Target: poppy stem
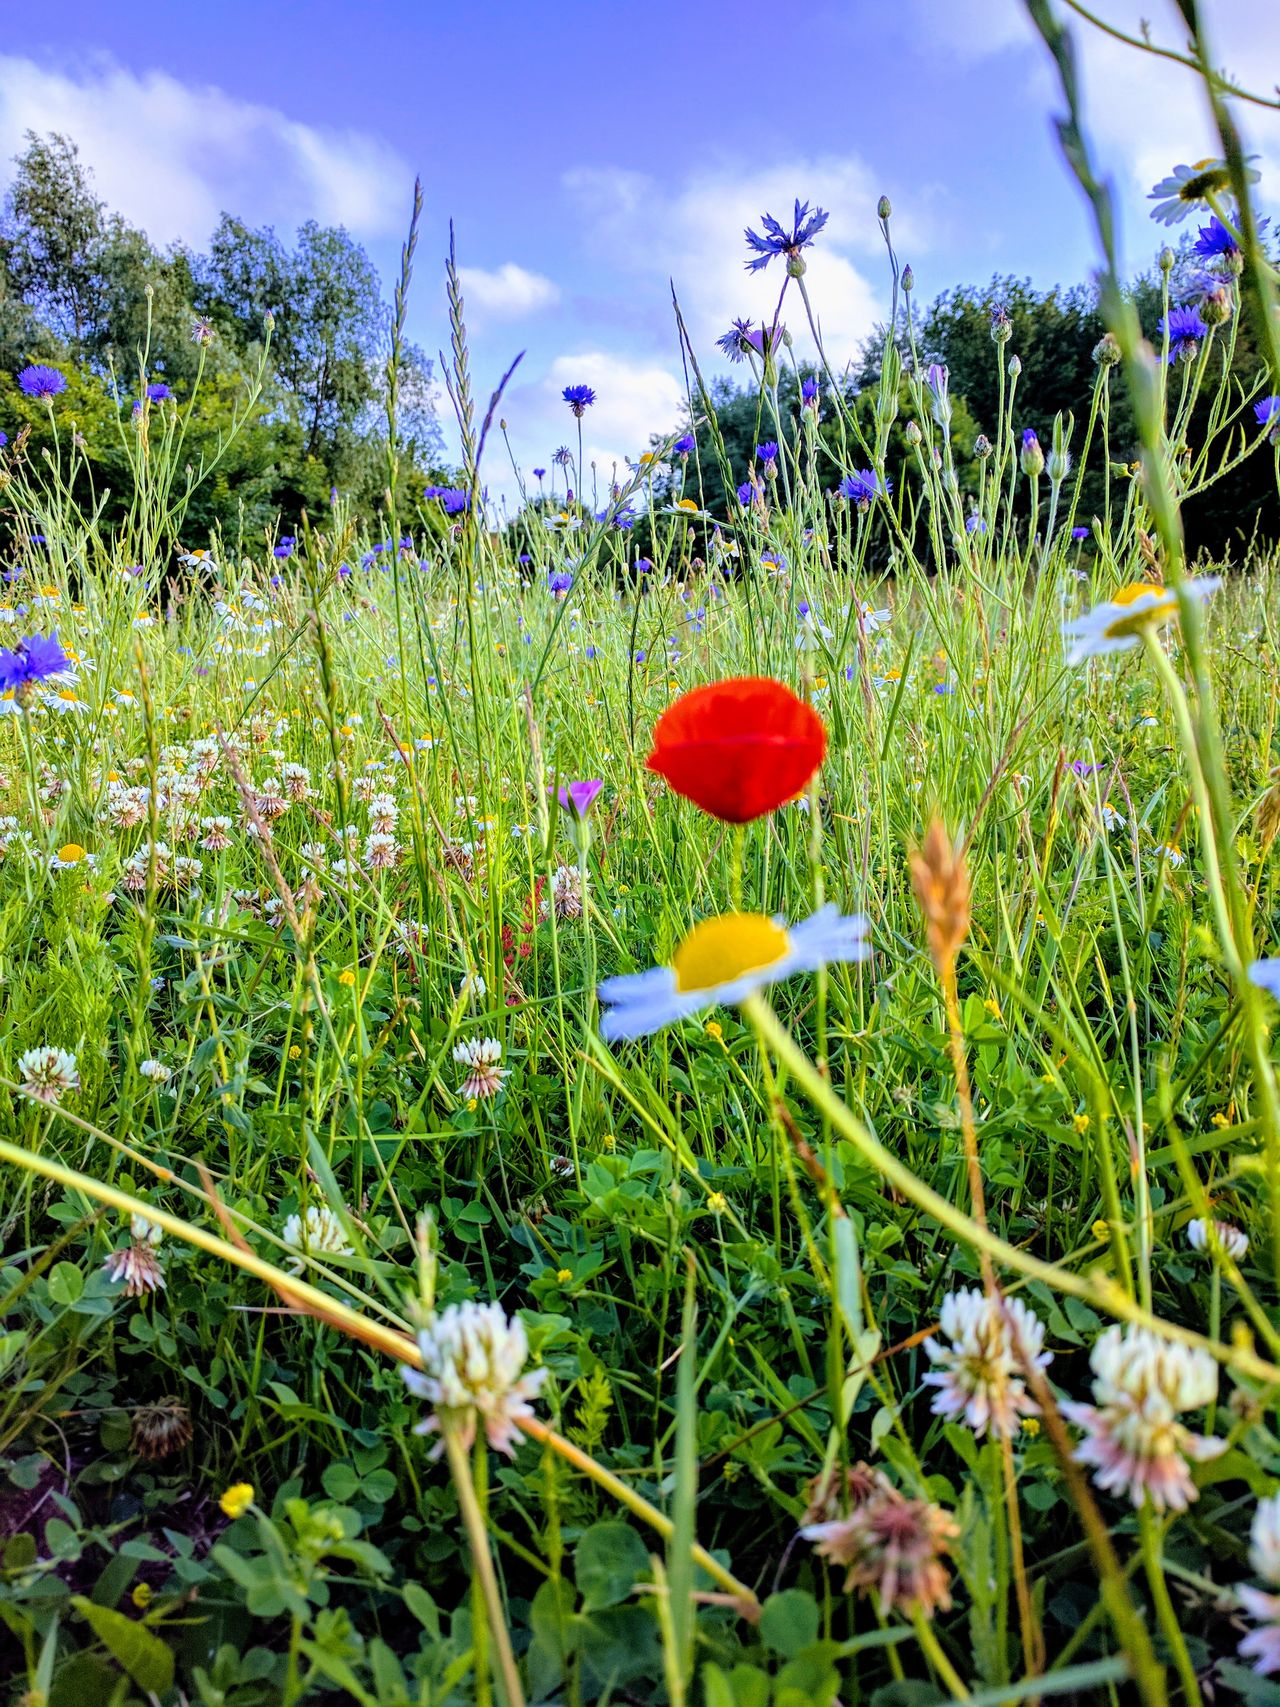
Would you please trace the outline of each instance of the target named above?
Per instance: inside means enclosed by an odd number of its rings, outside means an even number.
[[[745,825],[739,823],[733,826],[731,850],[730,877],[730,897],[733,910],[741,913],[743,894],[743,871],[745,840]]]

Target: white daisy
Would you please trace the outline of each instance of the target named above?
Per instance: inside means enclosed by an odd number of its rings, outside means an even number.
[[[833,904],[827,904],[806,921],[789,928],[783,918],[751,913],[729,913],[703,921],[692,930],[675,951],[670,965],[607,979],[599,989],[600,1000],[610,1008],[601,1021],[602,1035],[610,1042],[635,1039],[715,1005],[739,1003],[757,991],[800,972],[811,972],[828,963],[863,960],[871,952],[866,940],[869,924],[862,915],[843,916]]]
[[[1097,605],[1080,617],[1063,625],[1063,635],[1072,641],[1067,657],[1068,664],[1077,664],[1089,658],[1127,650],[1138,644],[1146,630],[1170,620],[1178,611],[1177,594],[1173,588],[1158,584],[1141,582],[1129,585],[1117,591],[1111,599]],[[1188,596],[1203,602],[1222,586],[1220,577],[1201,577],[1185,581],[1184,589]]]

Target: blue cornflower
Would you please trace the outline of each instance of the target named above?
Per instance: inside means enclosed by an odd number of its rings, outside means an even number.
[[[1280,425],[1280,396],[1272,395],[1259,400],[1254,406],[1255,418],[1259,426]]]
[[[802,382],[801,393],[802,406],[811,406],[816,405],[819,395],[819,382],[815,376],[809,376]]]
[[[1233,262],[1240,254],[1239,245],[1234,235],[1214,214],[1206,226],[1200,228],[1198,236],[1192,246],[1193,252],[1205,259],[1225,259]]]
[[[827,223],[830,215],[816,206],[811,214],[808,202],[802,203],[796,198],[793,223],[789,230],[783,227],[776,218],[767,213],[762,215],[763,236],[747,228],[745,235],[747,244],[753,255],[746,263],[747,270],[756,271],[765,268],[775,256],[784,256],[788,263],[788,270],[797,275],[803,271],[802,250],[810,245]]]
[[[641,649],[634,652],[634,661],[638,664],[643,664],[647,658],[647,654],[645,650]]]
[[[0,429],[0,448],[2,448],[8,444],[8,435]]]
[[[1071,532],[1071,538],[1074,540],[1082,540],[1090,537],[1091,529],[1087,526],[1077,525],[1072,527]]]
[[[568,570],[554,570],[548,574],[548,587],[552,594],[558,597],[565,595],[573,586],[573,575]]]
[[[965,522],[965,529],[967,534],[985,534],[987,530],[986,522],[978,512],[974,511],[967,516]]]
[[[567,386],[562,393],[563,400],[569,405],[572,412],[576,417],[581,418],[587,408],[595,402],[596,394],[592,388],[584,384]]]
[[[761,461],[767,463],[775,462],[778,456],[779,450],[778,444],[772,441],[768,441],[756,446],[756,457]]]
[[[468,509],[469,493],[464,489],[432,485],[424,490],[424,499],[438,501],[446,514],[457,514]]]
[[[33,634],[20,641],[14,649],[0,651],[0,692],[13,692],[20,703],[28,702],[39,682],[72,669],[71,662],[63,650],[55,632],[49,636]]]
[[[717,346],[730,361],[741,362],[752,346],[749,342],[753,323],[748,319],[736,319],[731,322],[730,330],[716,340]]]
[[[878,496],[888,496],[892,491],[892,482],[887,478],[883,480],[872,470],[864,469],[845,476],[840,483],[840,495],[861,507],[868,505]]]
[[[173,398],[172,390],[165,382],[153,382],[146,387],[146,398],[154,403]]]
[[[288,559],[293,553],[296,542],[295,536],[281,536],[273,549],[273,556],[278,559]]]
[[[757,491],[757,487],[750,480],[738,485],[736,492],[737,499],[742,506],[746,507],[750,505]]]
[[[1208,328],[1196,307],[1179,307],[1171,309],[1166,317],[1162,317],[1159,323],[1160,334],[1168,336],[1169,344],[1168,360],[1172,362],[1193,359],[1198,352],[1200,340],[1207,336]]]
[[[60,370],[49,365],[35,364],[24,368],[17,376],[18,385],[25,395],[46,401],[66,389],[67,380]]]
[[[545,478],[546,472],[546,468],[534,468],[533,471],[534,477],[540,482]]]
[[[639,557],[635,560],[634,567],[638,573],[646,574],[652,571],[653,566],[652,561],[645,557]]]
[[[560,446],[553,454],[553,461],[557,466],[568,467],[573,463],[573,452],[566,446]]]
[[[672,448],[674,454],[685,456],[692,454],[696,447],[696,440],[694,434],[690,433],[682,436],[675,441]]]

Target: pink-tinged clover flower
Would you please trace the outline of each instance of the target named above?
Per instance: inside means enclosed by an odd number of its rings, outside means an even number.
[[[1095,1404],[1063,1403],[1062,1413],[1085,1431],[1075,1455],[1078,1462],[1092,1467],[1096,1484],[1105,1491],[1127,1495],[1136,1507],[1148,1498],[1157,1512],[1185,1510],[1198,1496],[1189,1465],[1216,1457],[1226,1448],[1223,1440],[1196,1434],[1180,1420],[1180,1413],[1202,1409],[1217,1397],[1218,1369],[1209,1353],[1176,1343],[1144,1328],[1112,1326],[1095,1343],[1090,1356]]]
[[[1242,1583],[1236,1590],[1240,1603],[1255,1625],[1240,1641],[1238,1651],[1242,1657],[1251,1661],[1255,1672],[1266,1675],[1280,1670],[1280,1593],[1266,1591]],[[1280,1586],[1280,1496],[1279,1492],[1262,1499],[1256,1508],[1251,1527],[1250,1564],[1255,1574],[1266,1582],[1272,1591]]]
[[[1011,1439],[1019,1417],[1037,1414],[1038,1407],[1028,1394],[1022,1372],[1028,1363],[1043,1371],[1053,1355],[1043,1351],[1044,1325],[1019,1299],[1005,1299],[974,1289],[949,1293],[943,1300],[940,1316],[941,1340],[931,1336],[924,1341],[924,1350],[932,1366],[923,1383],[936,1389],[931,1409],[949,1421],[963,1421],[981,1438],[989,1424],[996,1435]]]

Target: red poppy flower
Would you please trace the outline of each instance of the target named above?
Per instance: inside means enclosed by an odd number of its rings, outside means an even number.
[[[656,725],[647,767],[663,777],[674,790],[711,815],[730,823],[745,823],[772,811],[801,792],[822,762],[826,748],[826,729],[815,711],[782,683],[767,678],[743,677],[704,686],[683,695],[662,714]]]

